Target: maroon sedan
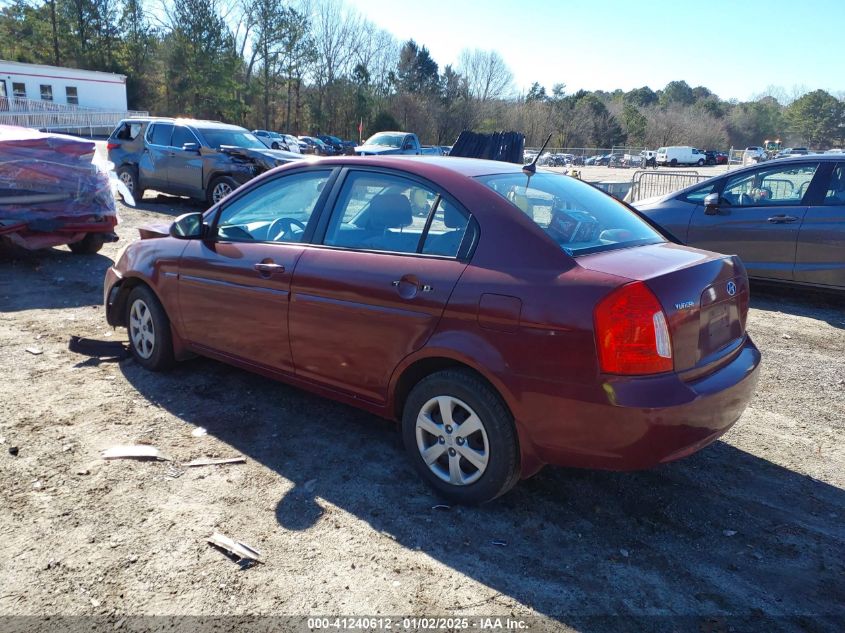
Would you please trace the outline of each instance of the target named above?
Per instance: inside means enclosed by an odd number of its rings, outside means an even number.
[[[185,214],[171,226],[141,229],[141,240],[129,245],[104,280],[108,323],[127,327],[136,362],[155,372],[194,354],[212,357],[400,421],[409,457],[423,478],[452,501],[475,503],[493,499],[546,464],[620,470],[646,468],[686,456],[714,441],[736,421],[749,402],[757,380],[760,355],[745,331],[749,294],[746,272],[737,258],[677,245],[630,209],[587,184],[563,175],[527,172],[514,164],[448,157],[354,157],[291,164],[255,178],[204,213]]]

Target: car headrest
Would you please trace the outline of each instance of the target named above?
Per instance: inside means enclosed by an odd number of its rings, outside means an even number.
[[[456,229],[464,228],[466,225],[466,220],[463,214],[456,208],[450,204],[446,204],[444,207],[444,213],[443,220],[446,227]]]
[[[367,227],[373,230],[383,230],[391,228],[398,228],[409,226],[412,222],[412,210],[410,202],[404,195],[386,193],[376,196],[370,203],[367,218]]]

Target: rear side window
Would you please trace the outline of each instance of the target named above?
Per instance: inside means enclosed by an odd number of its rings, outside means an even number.
[[[117,130],[114,134],[114,138],[122,140],[134,140],[141,132],[143,125],[139,122],[124,122]]]
[[[545,173],[535,173],[530,179],[522,172],[479,177],[478,180],[509,201],[515,207],[531,219],[568,254],[575,256],[595,252],[640,245],[666,242],[663,237],[623,205],[609,196],[569,176]]]
[[[830,183],[827,190],[824,201],[824,205],[845,205],[845,163],[838,163],[832,174]]]
[[[416,181],[399,176],[380,173],[354,172],[347,177],[324,239],[325,244],[338,247],[399,253],[420,253],[456,257],[462,250],[462,246],[471,244],[474,237],[469,215],[463,210],[440,196],[438,191]]]
[[[170,146],[170,142],[173,125],[171,124],[166,124],[158,123],[153,125],[149,138],[151,144],[163,146]]]

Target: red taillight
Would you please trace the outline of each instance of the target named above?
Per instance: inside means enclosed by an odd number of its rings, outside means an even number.
[[[121,147],[120,143],[113,143],[109,142],[106,146],[107,150],[112,150]]]
[[[615,290],[597,304],[594,313],[594,322],[600,368],[604,373],[634,375],[667,372],[673,369],[671,342],[665,315],[658,300],[643,282],[638,281],[623,286]]]

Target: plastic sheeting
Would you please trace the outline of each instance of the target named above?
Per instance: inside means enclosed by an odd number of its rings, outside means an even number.
[[[0,232],[26,248],[38,248],[76,241],[89,232],[111,232],[118,221],[112,183],[109,174],[111,165],[95,158],[95,144],[91,141],[55,134],[49,134],[12,126],[0,126]]]

